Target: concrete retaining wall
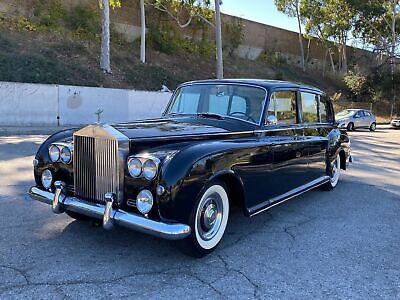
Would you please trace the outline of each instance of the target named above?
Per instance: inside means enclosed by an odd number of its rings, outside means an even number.
[[[53,126],[80,125],[89,124],[97,121],[96,111],[103,110],[100,121],[111,123],[142,119],[159,117],[163,111],[171,95],[170,93],[153,92],[76,86],[50,85],[18,83],[0,82],[0,125],[5,126]]]

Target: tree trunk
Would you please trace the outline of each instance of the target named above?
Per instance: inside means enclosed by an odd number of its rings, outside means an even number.
[[[145,13],[145,9],[144,0],[140,0],[141,14],[141,42],[140,61],[143,63],[147,62],[146,61],[145,55],[146,49],[145,42],[146,44],[146,30]]]
[[[220,0],[215,0],[215,18],[216,22],[215,26],[216,50],[216,65],[217,63],[216,70],[216,75],[217,79],[222,79],[223,77],[223,63],[222,42],[221,25],[220,4]]]
[[[348,69],[347,58],[347,52],[346,54],[347,47],[345,42],[342,46],[342,70],[345,74],[346,73]]]
[[[331,50],[332,49],[328,49],[330,60],[333,74],[334,72],[335,74],[335,66],[333,56]]]
[[[107,0],[103,0],[101,1],[102,7],[102,25],[101,46],[100,67],[103,72],[106,73],[111,73],[110,56],[110,30],[109,7],[109,1]]]
[[[300,48],[301,60],[301,64],[303,72],[305,71],[305,67],[304,50],[303,41],[301,23],[300,16],[300,12],[299,7],[300,3],[301,2],[297,1],[296,6],[296,13],[298,24],[299,33],[298,34]]]

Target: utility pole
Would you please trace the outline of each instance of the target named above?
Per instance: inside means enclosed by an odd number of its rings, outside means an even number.
[[[146,32],[145,13],[145,7],[144,0],[140,0],[141,14],[141,44],[140,59],[141,63],[145,63],[146,59],[145,57],[146,47],[145,43],[146,37],[145,38]]]
[[[215,16],[216,22],[215,26],[216,40],[216,62],[217,60],[216,73],[217,79],[222,79],[223,77],[223,62],[222,43],[221,22],[220,5],[220,1],[222,0],[215,0]]]
[[[391,56],[390,60],[391,66],[392,86],[392,94],[393,96],[391,110],[390,118],[392,119],[395,107],[396,97],[396,91],[394,79],[395,69],[395,58],[396,38],[396,7],[398,0],[393,0],[392,6],[392,10],[393,14],[391,27],[392,35]]]
[[[100,67],[103,72],[107,74],[111,74],[110,55],[110,28],[109,5],[109,1],[107,0],[102,0],[101,5],[102,3],[102,25],[101,46]]]

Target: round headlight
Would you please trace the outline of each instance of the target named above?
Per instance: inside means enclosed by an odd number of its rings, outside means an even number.
[[[143,175],[147,180],[151,180],[154,179],[157,173],[157,166],[155,162],[151,159],[147,159],[143,165]]]
[[[136,201],[136,206],[139,211],[143,214],[147,214],[151,209],[153,205],[153,198],[152,193],[148,190],[142,190],[138,195]]]
[[[131,176],[134,177],[138,177],[141,175],[142,171],[142,165],[141,161],[137,158],[131,158],[128,162],[128,170]]]
[[[53,176],[50,170],[46,169],[45,169],[42,174],[41,177],[41,181],[44,188],[49,189],[51,186],[53,180]]]
[[[60,151],[58,147],[54,145],[53,145],[49,147],[49,152],[50,160],[53,162],[55,162],[59,160],[60,158]]]
[[[63,147],[60,153],[61,161],[66,164],[70,163],[72,159],[72,155],[71,150],[67,147]]]

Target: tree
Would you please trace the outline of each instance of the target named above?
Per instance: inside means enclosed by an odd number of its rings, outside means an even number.
[[[100,67],[104,73],[109,74],[111,73],[110,52],[110,21],[109,12],[110,6],[113,8],[120,7],[120,0],[101,0],[100,5],[102,12],[102,23],[101,44]]]
[[[332,72],[336,72],[335,64],[333,56],[333,51],[332,42],[329,41],[329,35],[324,25],[325,20],[324,15],[323,9],[321,1],[307,0],[302,0],[300,7],[300,11],[303,18],[304,18],[306,35],[309,39],[312,37],[317,37],[321,43],[325,45],[326,49],[326,53],[325,57],[329,55]]]
[[[299,42],[301,58],[301,65],[304,72],[305,70],[305,62],[303,40],[302,30],[301,23],[300,4],[300,0],[274,0],[276,6],[278,10],[279,11],[289,16],[290,17],[295,17],[297,18],[299,33],[298,31],[299,38]]]
[[[313,35],[313,34],[322,39],[333,42],[337,49],[339,62],[338,63],[339,69],[343,72],[347,72],[348,67],[346,51],[350,33],[352,32],[355,17],[354,12],[348,2],[350,0],[301,0],[300,10],[305,18],[305,25],[307,33]],[[331,60],[333,59],[332,54],[330,54]],[[332,47],[329,47],[329,51],[331,51]]]
[[[223,78],[223,63],[222,42],[221,25],[220,8],[221,0],[215,0],[214,5],[215,6],[214,15],[215,23],[212,22],[213,17],[213,13],[211,9],[211,0],[154,0],[153,7],[168,14],[168,16],[175,20],[177,24],[180,28],[184,28],[190,25],[190,24],[194,18],[198,18],[215,29],[216,49],[216,76],[219,80]]]
[[[391,117],[393,114],[396,99],[395,72],[395,65],[396,59],[399,55],[398,47],[400,43],[399,35],[400,29],[399,0],[371,0],[367,1],[355,0],[348,0],[357,16],[357,20],[354,25],[355,29],[354,32],[357,37],[360,38],[365,45],[372,46],[372,50],[377,53],[386,58],[383,64],[389,63],[390,65],[392,86],[392,100]]]

